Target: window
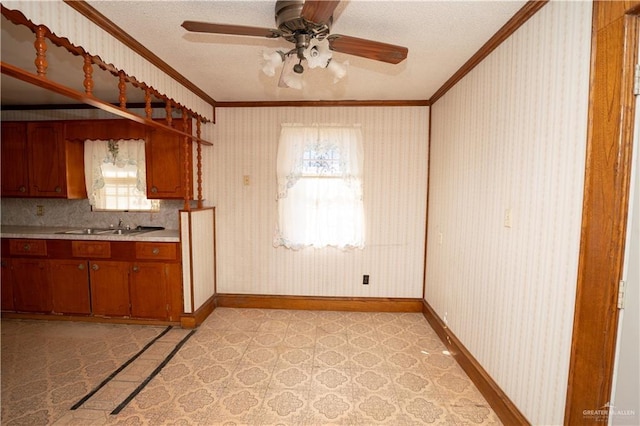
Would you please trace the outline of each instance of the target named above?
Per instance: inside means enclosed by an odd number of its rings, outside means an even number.
[[[308,126],[283,124],[278,148],[277,163],[278,198],[278,223],[274,245],[297,249],[310,246],[318,248],[331,246],[343,248],[364,248],[364,213],[362,189],[363,152],[361,130],[359,126]]]
[[[92,208],[96,210],[141,211],[159,211],[159,204],[157,200],[147,200],[146,195],[146,181],[145,144],[144,140],[109,140],[85,141],[85,176],[87,191]]]

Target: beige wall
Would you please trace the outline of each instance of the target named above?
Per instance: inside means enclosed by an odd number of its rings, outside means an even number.
[[[562,424],[569,362],[579,247],[586,141],[590,48],[591,3],[587,2],[551,2],[545,7],[432,107],[432,128],[426,290],[427,301],[533,424]],[[511,229],[504,226],[505,209],[511,209]]]
[[[355,107],[305,108],[282,107],[278,108],[216,108],[217,119],[212,138],[215,144],[210,178],[217,219],[217,292],[271,295],[299,295],[422,298],[422,289],[425,222],[427,159],[428,107]],[[345,252],[332,248],[294,251],[283,248],[274,248],[272,242],[277,213],[275,163],[280,126],[282,122],[362,124],[365,155],[364,198],[366,217],[366,249]],[[370,274],[370,286],[362,285],[362,274]],[[243,175],[250,176],[250,186],[243,186]]]

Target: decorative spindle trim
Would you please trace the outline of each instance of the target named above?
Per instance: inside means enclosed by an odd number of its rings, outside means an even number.
[[[118,83],[119,95],[119,99],[120,107],[124,109],[126,109],[126,80],[125,73],[121,70],[118,74],[119,81]]]
[[[35,30],[36,35],[36,39],[34,45],[36,52],[36,58],[34,62],[36,67],[36,71],[38,76],[45,77],[48,66],[48,63],[46,57],[47,46],[46,41],[46,37],[48,30],[44,25],[38,25]]]
[[[84,77],[83,85],[85,89],[85,93],[89,96],[92,96],[93,94],[94,83],[92,75],[93,73],[93,63],[91,55],[85,53],[84,58],[84,63],[83,67]]]
[[[203,208],[202,181],[202,145],[198,140],[197,145],[197,179],[198,201],[198,208]],[[199,116],[196,121],[196,129],[197,127],[196,134],[198,139],[202,138],[201,137],[201,121]]]
[[[144,91],[145,89],[145,114],[147,119],[152,119],[152,111],[153,113],[151,102],[151,92],[149,87],[145,86]]]
[[[171,126],[172,124],[172,107],[171,100],[169,99],[165,99],[166,103],[165,105],[166,117],[166,121],[168,126]]]
[[[190,210],[190,205],[189,201],[190,199],[191,191],[190,172],[189,174],[190,167],[189,154],[190,142],[190,138],[185,136],[183,141],[184,157],[184,173],[185,171],[184,182],[185,187],[184,190],[184,210]],[[188,117],[186,109],[182,109],[182,118],[183,130],[186,131],[188,124]]]

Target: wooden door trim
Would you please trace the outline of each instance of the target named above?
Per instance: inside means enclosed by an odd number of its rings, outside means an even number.
[[[635,102],[632,92],[633,82],[633,69],[637,59],[638,20],[636,15],[640,1],[594,1],[591,78],[587,141],[586,168],[575,310],[564,424],[601,424],[607,420],[608,404],[611,395],[618,319],[618,286],[622,274],[628,205]]]

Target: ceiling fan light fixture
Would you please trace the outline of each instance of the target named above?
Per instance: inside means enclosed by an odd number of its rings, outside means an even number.
[[[329,44],[326,39],[322,40],[313,39],[310,44],[305,56],[306,56],[307,62],[310,68],[315,68],[317,67],[326,68],[332,58],[332,54],[329,48]]]
[[[299,63],[294,65],[293,67],[293,71],[298,74],[302,74],[304,72],[304,68],[301,63],[303,61],[301,60],[300,59]]]
[[[282,65],[284,61],[285,56],[284,52],[280,51],[276,51],[271,53],[263,52],[263,64],[262,71],[268,76],[272,77],[275,75],[276,69]]]
[[[305,59],[309,68],[326,68],[333,74],[335,83],[345,76],[348,63],[348,60],[341,64],[333,60],[328,40],[326,38],[321,40],[315,39],[306,42],[303,49],[302,46],[293,49],[288,52],[277,51],[272,53],[263,52],[263,56],[264,60],[262,70],[266,75],[271,77],[275,75],[276,68],[282,65],[282,71],[280,77],[278,87],[291,88],[302,90],[302,75],[305,69],[301,62]],[[300,41],[307,40],[303,37],[300,37]]]
[[[282,88],[290,88],[300,90],[302,90],[303,86],[303,81],[302,74],[294,71],[294,67],[300,64],[296,64],[295,62],[297,58],[293,55],[286,55],[280,76],[278,86]]]
[[[336,83],[340,80],[346,75],[349,62],[345,60],[342,64],[338,62],[333,59],[330,59],[326,67],[329,71],[333,74],[334,78],[333,82]]]

